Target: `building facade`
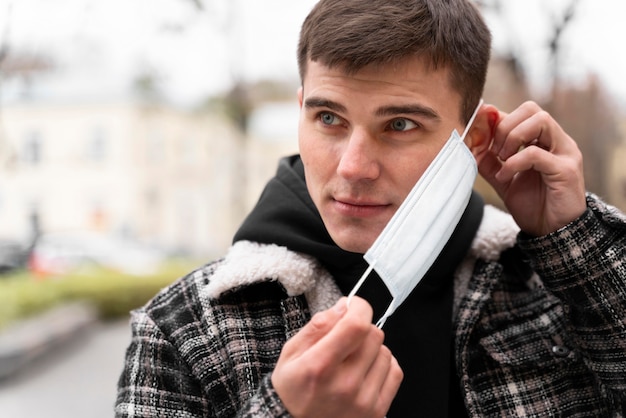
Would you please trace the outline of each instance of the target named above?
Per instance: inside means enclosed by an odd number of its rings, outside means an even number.
[[[0,111],[0,238],[28,240],[38,228],[42,233],[83,230],[122,236],[204,257],[220,251],[228,244],[233,230],[240,221],[233,214],[236,190],[232,187],[236,169],[232,158],[241,143],[238,132],[225,118],[206,112],[193,112],[162,106],[133,103],[103,103],[59,104],[30,102],[4,105]]]

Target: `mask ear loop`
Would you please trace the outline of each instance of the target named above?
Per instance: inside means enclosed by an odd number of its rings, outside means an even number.
[[[471,117],[466,126],[461,137],[462,142],[464,140],[472,125],[476,117],[479,110],[484,102],[485,101],[481,98]]]
[[[392,301],[387,309],[387,310],[379,320],[375,324],[377,328],[382,329],[386,321],[391,315],[393,311],[394,307],[393,301],[394,303],[393,299]]]
[[[349,307],[352,298],[358,291],[367,278],[373,270],[375,263],[371,264],[368,267],[349,294],[345,305]],[[381,318],[377,321],[375,325],[380,329],[383,327],[388,317],[391,315],[393,307],[393,301],[392,301],[386,311]]]
[[[362,285],[366,279],[372,271],[375,263],[370,265],[369,266],[363,274],[357,283],[353,288],[349,294],[346,303],[347,307],[349,307],[351,299],[355,295]]]

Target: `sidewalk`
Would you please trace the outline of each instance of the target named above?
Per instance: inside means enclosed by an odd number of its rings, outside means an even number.
[[[89,305],[82,303],[73,303],[57,307],[32,318],[17,322],[0,331],[0,380],[5,380],[33,361],[67,342],[71,340],[81,332],[97,321],[96,311]]]
[[[70,342],[45,355],[4,381],[0,381],[0,417],[5,418],[110,418],[114,415],[113,411],[117,395],[117,384],[123,369],[126,349],[132,340],[127,317],[114,320],[101,320],[91,326]]]

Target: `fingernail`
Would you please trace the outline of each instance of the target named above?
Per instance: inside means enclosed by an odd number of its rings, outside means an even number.
[[[347,300],[344,296],[337,301],[333,308],[337,313],[341,315],[345,313],[347,310]]]

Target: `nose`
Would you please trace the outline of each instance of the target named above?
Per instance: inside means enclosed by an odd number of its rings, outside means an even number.
[[[338,175],[350,181],[369,180],[376,179],[380,173],[380,168],[377,156],[376,143],[375,138],[363,129],[353,129],[344,147],[337,169]]]

